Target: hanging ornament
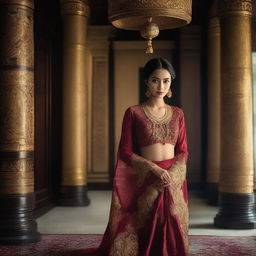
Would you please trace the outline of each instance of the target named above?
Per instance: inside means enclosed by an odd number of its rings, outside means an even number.
[[[158,35],[160,29],[171,29],[183,26],[189,24],[191,20],[192,12],[192,0],[157,0],[159,1],[151,0],[108,0],[108,6],[109,20],[112,24],[114,26],[121,29],[132,30],[139,30],[142,37],[147,38],[147,53],[153,53],[152,39]]]
[[[143,25],[140,31],[141,36],[146,39],[147,39],[147,44],[146,53],[153,53],[152,40],[154,38],[159,35],[159,28],[157,24],[156,23],[152,23],[152,17],[150,17],[148,21]]]

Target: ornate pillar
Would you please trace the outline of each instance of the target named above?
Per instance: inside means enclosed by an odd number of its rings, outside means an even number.
[[[220,4],[221,45],[221,100],[222,104],[221,113],[221,169],[219,187],[220,196],[219,199],[220,209],[214,220],[215,226],[226,228],[249,229],[256,227],[256,219],[254,209],[253,178],[253,147],[252,124],[252,71],[251,48],[251,26],[252,4],[252,0],[222,0]]]
[[[62,181],[59,202],[62,205],[76,206],[89,205],[89,200],[87,197],[87,163],[86,158],[87,154],[86,139],[86,120],[87,116],[86,107],[86,60],[86,43],[87,21],[89,11],[89,7],[85,1],[81,0],[61,0],[62,5],[63,27],[63,110],[63,114],[62,149]]]
[[[33,1],[27,0],[1,0],[0,3],[0,103],[0,244],[23,244],[40,241],[40,235],[37,231],[37,224],[33,216],[33,210],[35,205],[34,184],[34,172],[33,168],[34,156],[34,52],[33,29],[33,12],[34,6]]]
[[[207,74],[208,78],[207,86],[208,96],[208,132],[207,155],[207,191],[208,203],[216,205],[218,202],[218,188],[220,165],[220,103],[221,105],[220,98],[220,27],[218,14],[217,10],[217,0],[210,11],[209,23],[208,30],[208,70]]]

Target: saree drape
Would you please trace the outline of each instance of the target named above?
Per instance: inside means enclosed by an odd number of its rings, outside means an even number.
[[[149,161],[135,153],[134,145],[135,131],[136,127],[134,113],[127,111],[124,118],[122,132],[116,166],[109,221],[100,246],[95,248],[76,251],[73,255],[90,256],[187,256],[189,247],[188,240],[188,200],[186,180],[186,167],[185,163],[187,156],[186,136],[184,119],[181,111],[177,108],[173,108],[172,115],[170,122],[178,131],[173,132],[177,137],[175,140],[175,158],[162,161]],[[167,170],[171,177],[171,182],[168,186],[164,187],[161,181],[154,173],[149,170],[157,166]],[[180,114],[174,115],[176,110]],[[174,125],[175,121],[178,125]]]

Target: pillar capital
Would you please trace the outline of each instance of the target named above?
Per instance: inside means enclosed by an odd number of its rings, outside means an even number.
[[[61,6],[62,16],[67,15],[79,15],[87,17],[89,16],[89,11],[90,11],[88,3],[88,1],[84,0],[61,0]]]
[[[223,1],[219,1],[219,9],[220,17],[226,16],[229,15],[241,15],[252,16],[252,0],[221,0]]]

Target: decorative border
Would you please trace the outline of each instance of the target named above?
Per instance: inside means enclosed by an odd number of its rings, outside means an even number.
[[[220,15],[233,14],[241,14],[252,15],[252,0],[222,0],[219,5]]]
[[[85,1],[79,0],[63,0],[61,9],[62,11],[62,15],[79,15],[88,17],[89,15],[90,10],[88,5],[87,5]]]

